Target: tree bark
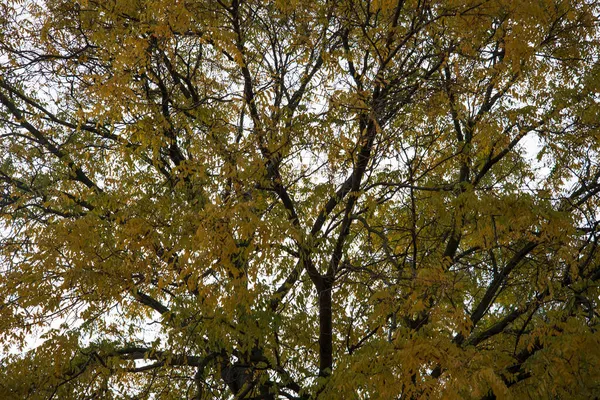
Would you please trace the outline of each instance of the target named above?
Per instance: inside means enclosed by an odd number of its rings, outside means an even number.
[[[319,357],[320,363],[319,372],[319,376],[324,377],[328,376],[332,373],[333,363],[333,345],[332,322],[332,283],[330,279],[325,278],[322,287],[319,292],[319,322],[320,326],[319,341]]]

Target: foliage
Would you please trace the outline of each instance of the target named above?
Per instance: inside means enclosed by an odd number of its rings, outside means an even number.
[[[4,0],[0,5],[0,221],[0,342],[6,350],[0,365],[0,392],[7,398],[253,399],[590,398],[600,393],[599,279],[600,83],[598,4],[590,0],[298,0],[276,1],[242,0]]]

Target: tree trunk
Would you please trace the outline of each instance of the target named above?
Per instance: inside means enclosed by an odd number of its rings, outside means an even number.
[[[333,361],[332,318],[332,283],[328,279],[324,279],[324,284],[319,293],[319,321],[320,325],[319,344],[319,350],[320,368],[319,375],[323,377],[330,375],[332,373]]]

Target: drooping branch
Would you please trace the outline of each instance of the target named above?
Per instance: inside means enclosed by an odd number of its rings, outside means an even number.
[[[89,188],[101,193],[103,190],[89,178],[87,174],[72,160],[70,155],[57,147],[40,131],[36,127],[29,123],[22,112],[12,100],[2,92],[0,92],[0,101],[20,124],[24,128],[34,136],[35,140],[45,147],[50,153],[57,157],[60,161],[64,162],[71,172],[74,179],[82,183]]]

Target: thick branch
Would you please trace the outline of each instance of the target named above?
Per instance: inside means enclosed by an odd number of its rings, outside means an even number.
[[[530,241],[519,250],[509,261],[498,275],[493,279],[479,303],[472,312],[471,317],[474,327],[478,322],[484,316],[496,295],[498,290],[502,284],[508,277],[512,270],[517,267],[522,260],[533,250],[540,244],[536,242]]]

